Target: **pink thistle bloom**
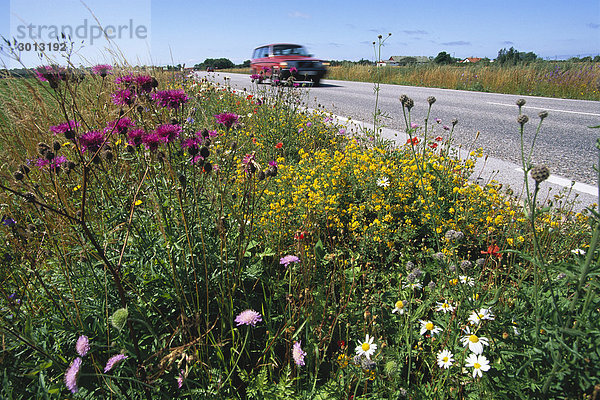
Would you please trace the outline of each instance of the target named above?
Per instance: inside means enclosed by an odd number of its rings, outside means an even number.
[[[142,142],[148,150],[152,151],[156,151],[160,145],[160,144],[165,143],[164,142],[163,138],[158,135],[158,134],[154,132],[146,134],[142,139]]]
[[[66,134],[64,133],[70,130],[74,130],[75,128],[80,126],[80,124],[73,120],[68,121],[70,122],[65,122],[55,126],[50,126],[50,131],[56,135],[59,134]]]
[[[304,366],[305,364],[304,357],[308,354],[302,350],[301,347],[301,341],[299,341],[294,343],[292,351],[292,354],[295,364],[299,366]]]
[[[257,323],[262,321],[261,315],[257,312],[251,309],[247,309],[239,314],[235,319],[235,322],[238,324],[235,326],[246,325],[256,326]]]
[[[82,362],[82,358],[78,357],[71,363],[65,374],[65,379],[64,377],[65,384],[68,390],[70,390],[73,394],[78,391],[77,382]]]
[[[153,83],[154,79],[150,76],[146,75],[142,75],[135,78],[135,82],[139,89],[146,92],[150,92],[154,86]]]
[[[443,125],[443,129],[448,131],[449,130],[451,129],[446,125]]]
[[[146,135],[146,132],[142,129],[135,129],[128,132],[128,143],[133,146],[138,147],[143,143],[143,139]]]
[[[123,354],[118,354],[113,356],[108,360],[106,365],[104,369],[104,373],[108,372],[109,371],[118,363],[128,358],[129,357]]]
[[[184,378],[184,371],[185,370],[181,369],[179,374],[177,378],[176,378],[177,380],[178,388],[182,389]]]
[[[169,143],[177,139],[182,131],[182,127],[178,125],[164,124],[156,128],[155,132],[165,143]]]
[[[436,117],[435,122],[439,124],[440,122],[441,124],[441,119],[439,118],[437,118]]]
[[[411,123],[411,128],[414,129],[418,128],[419,126],[419,125],[415,123]]]
[[[99,131],[90,131],[80,136],[78,140],[82,148],[82,152],[89,150],[94,153],[99,150],[101,146],[105,141],[105,137],[103,133]]]
[[[175,89],[171,90],[159,91],[153,94],[152,99],[156,101],[161,107],[165,107],[169,109],[178,109],[183,106],[187,102],[189,98],[182,89]]]
[[[300,262],[300,260],[297,256],[291,255],[286,255],[280,259],[280,264],[284,265],[287,267],[292,263],[296,263]]]
[[[115,83],[118,84],[122,84],[126,86],[128,86],[134,82],[134,78],[133,75],[129,74],[130,75],[127,75],[115,78]]]
[[[135,94],[129,89],[122,89],[124,90],[119,90],[115,92],[112,94],[113,102],[114,104],[124,106],[128,106],[133,104],[135,100]]]
[[[217,123],[223,124],[228,129],[238,123],[238,115],[237,115],[233,113],[223,113],[219,114],[213,116],[215,117]]]
[[[134,127],[134,124],[129,117],[124,117],[119,119],[112,121],[109,122],[105,130],[105,132],[109,133],[115,130],[119,133],[123,134],[127,132],[129,128]]]
[[[92,70],[93,73],[102,77],[104,77],[108,75],[106,74],[112,73],[113,67],[109,65],[104,64],[100,64],[93,67]]]
[[[83,335],[78,338],[78,339],[76,343],[76,350],[78,354],[82,357],[86,356],[90,348],[89,340],[87,336]]]

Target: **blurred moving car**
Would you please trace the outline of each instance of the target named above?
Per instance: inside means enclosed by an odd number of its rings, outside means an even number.
[[[258,47],[253,52],[251,63],[251,67],[253,74],[261,75],[264,78],[270,78],[274,81],[288,79],[291,75],[297,80],[304,81],[311,80],[314,86],[318,86],[321,80],[325,75],[327,71],[326,67],[328,64],[319,59],[313,58],[302,45],[294,44],[279,44],[271,44]]]

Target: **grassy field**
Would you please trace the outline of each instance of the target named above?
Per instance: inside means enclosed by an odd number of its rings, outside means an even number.
[[[600,63],[540,62],[528,65],[516,66],[496,66],[492,64],[472,65],[453,65],[449,66],[435,65],[388,67],[379,67],[360,65],[346,65],[330,67],[327,78],[339,80],[373,82],[378,79],[382,83],[479,91],[523,95],[566,98],[573,99],[600,100]],[[248,69],[237,69],[229,71],[239,73],[249,73]]]
[[[478,149],[462,160],[451,150],[455,121],[430,121],[408,128],[409,142],[397,147],[368,131],[352,134],[323,112],[305,113],[303,90],[262,85],[242,94],[220,84],[191,80],[178,73],[97,67],[82,80],[50,67],[39,81],[4,80],[1,99],[5,122],[0,128],[0,241],[0,399],[141,399],[477,399],[593,399],[600,383],[600,334],[597,323],[600,310],[600,217],[595,206],[574,214],[563,192],[549,200],[566,206],[559,209],[536,199],[548,176],[546,167],[532,165],[530,156],[545,114],[530,119],[521,114],[522,102],[515,106],[515,132],[522,140],[522,166],[527,184],[524,199],[514,199],[495,182],[480,186],[469,181],[476,159],[486,156]],[[415,102],[403,95],[402,112],[408,119]],[[424,106],[435,107],[435,97]]]

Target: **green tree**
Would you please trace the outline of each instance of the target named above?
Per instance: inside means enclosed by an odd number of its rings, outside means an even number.
[[[450,64],[454,62],[453,57],[452,59],[451,55],[444,51],[442,51],[434,58],[434,62],[437,64]]]

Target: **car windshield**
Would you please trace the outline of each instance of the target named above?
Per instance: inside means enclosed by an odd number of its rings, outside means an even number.
[[[273,45],[273,55],[292,55],[309,56],[309,55],[305,48],[301,46],[297,45]]]

